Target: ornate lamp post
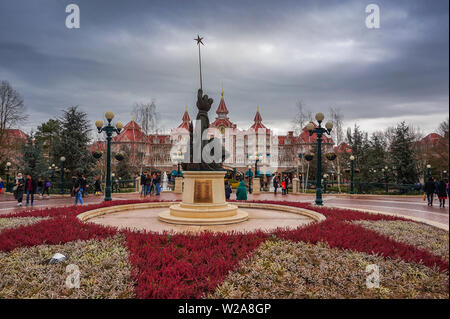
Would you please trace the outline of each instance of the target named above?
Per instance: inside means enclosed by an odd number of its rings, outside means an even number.
[[[112,201],[111,194],[111,141],[113,133],[119,134],[123,126],[121,122],[117,122],[115,127],[110,123],[114,117],[114,113],[111,111],[105,112],[105,117],[107,120],[107,125],[103,126],[104,125],[103,121],[99,120],[95,122],[97,128],[99,133],[105,132],[107,136],[107,162],[106,179],[105,196],[104,201]]]
[[[262,155],[256,152],[254,155],[249,156],[250,163],[251,162],[255,161],[255,177],[259,176],[258,175],[258,162],[263,160]]]
[[[325,128],[321,126],[321,124],[324,118],[324,114],[319,112],[315,116],[318,123],[318,127],[314,127],[314,125],[312,122],[308,123],[306,127],[309,132],[310,137],[315,133],[317,136],[317,157],[316,188],[316,199],[315,201],[316,205],[323,205],[322,196],[321,180],[322,174],[321,170],[322,152],[321,147],[322,141],[322,137],[324,133],[330,135],[333,125],[330,121],[325,124]]]
[[[327,191],[328,178],[328,174],[324,174],[323,176],[324,192],[322,193],[326,193]]]
[[[55,169],[56,171],[56,166],[57,165],[53,164],[48,168],[51,170],[51,180],[53,184]]]
[[[7,192],[11,192],[12,188],[9,182],[10,178],[9,171],[12,164],[10,163],[12,162],[8,162],[6,163],[7,171],[7,175],[6,190]]]
[[[385,191],[387,194],[389,190],[388,187],[388,166],[385,166],[382,170],[384,176],[385,186]]]
[[[430,178],[431,176],[431,165],[429,164],[426,165],[427,171],[427,177]]]
[[[66,160],[67,159],[63,156],[60,157],[61,167],[61,182],[60,193],[61,195],[64,194],[64,173],[65,175],[64,167],[64,163]]]
[[[354,162],[355,158],[352,154],[350,157],[351,174],[351,179],[350,190],[350,194],[354,194]]]
[[[249,192],[251,195],[252,191],[252,185],[251,187],[252,183],[252,166],[250,165],[248,165],[248,172],[247,170],[249,185]]]

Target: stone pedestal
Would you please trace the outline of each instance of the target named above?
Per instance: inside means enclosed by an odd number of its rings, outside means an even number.
[[[260,179],[258,178],[253,178],[252,181],[252,194],[255,195],[259,195],[260,193]]]
[[[174,193],[176,193],[181,194],[183,191],[183,178],[181,177],[177,177],[175,178],[175,182]]]
[[[299,194],[301,191],[300,186],[300,182],[299,178],[293,178],[292,182],[293,186],[293,193],[295,194]]]
[[[184,186],[182,202],[181,203],[170,206],[170,210],[159,214],[159,220],[169,223],[191,225],[214,225],[238,223],[248,219],[248,215],[246,212],[239,210],[237,206],[227,203],[225,199],[224,181],[225,171],[184,171]]]

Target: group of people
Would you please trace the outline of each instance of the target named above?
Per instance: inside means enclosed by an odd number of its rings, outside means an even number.
[[[151,172],[144,171],[140,176],[140,184],[141,186],[140,197],[143,198],[152,194],[157,195],[159,196],[161,191],[161,174],[156,172],[152,174]]]
[[[236,190],[236,200],[247,200],[247,194],[248,190],[244,180],[241,180]],[[231,197],[231,195],[233,192],[232,188],[229,182],[227,181],[225,181],[225,196],[226,200],[229,200]]]
[[[440,207],[444,208],[445,206],[445,201],[447,198],[449,194],[449,186],[448,181],[443,180],[442,178],[439,182],[437,179],[432,180],[434,179],[431,176],[425,184],[424,187],[424,201],[426,198],[428,205],[429,206],[433,206],[433,199],[435,194],[436,194],[438,198],[440,203]]]
[[[51,181],[47,178],[34,178],[31,174],[27,174],[25,178],[22,173],[18,173],[15,179],[13,190],[14,197],[17,201],[17,206],[23,206],[23,198],[26,194],[26,201],[25,205],[28,207],[29,205],[33,206],[34,204],[35,195],[40,196],[42,199],[46,194],[48,198],[50,194]],[[87,193],[88,185],[85,175],[79,174],[72,177],[72,185],[71,194],[75,199],[74,205],[83,204],[83,197],[85,197]],[[101,178],[97,177],[94,183],[95,193],[97,195],[101,194]],[[5,185],[4,182],[0,179],[0,194]]]
[[[36,194],[42,198],[46,194],[50,197],[49,191],[51,184],[47,178],[43,179],[41,178],[35,179],[29,174],[26,175],[26,178],[24,178],[22,173],[18,173],[15,180],[15,184],[13,188],[13,192],[14,198],[18,201],[17,206],[23,206],[23,197],[26,193],[26,206],[34,205],[34,197]]]
[[[289,186],[291,182],[290,178],[287,175],[283,177],[279,175],[278,175],[273,178],[274,195],[277,195],[278,188],[280,188],[281,186],[282,195],[288,195],[288,192]]]
[[[89,188],[89,184],[85,175],[83,174],[79,174],[72,177],[72,185],[71,194],[74,198],[74,205],[78,204],[83,205],[83,198],[87,196]],[[101,180],[101,176],[97,176],[94,181],[93,186],[94,184],[94,194],[97,196],[102,194],[102,190],[101,186],[102,184]]]
[[[274,194],[277,195],[278,189],[281,188],[282,195],[288,195],[288,190],[291,183],[291,179],[287,175],[283,177],[280,175],[276,175],[273,179]],[[248,188],[244,180],[241,180],[236,190],[236,200],[247,200]],[[225,196],[228,201],[231,196],[232,192],[232,188],[229,182],[225,180]],[[264,187],[264,183],[262,179],[260,184],[262,189]]]

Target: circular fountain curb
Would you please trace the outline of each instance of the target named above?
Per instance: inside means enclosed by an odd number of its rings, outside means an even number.
[[[172,205],[180,202],[148,202],[146,203],[142,203],[118,205],[94,209],[77,215],[77,218],[82,221],[86,221],[93,218],[104,215],[124,211],[131,211],[136,209],[155,208],[168,208]],[[319,222],[325,220],[325,216],[317,212],[307,209],[284,205],[260,203],[240,202],[234,202],[232,203],[240,208],[248,208],[269,209],[301,215],[306,216],[314,220],[314,222]]]

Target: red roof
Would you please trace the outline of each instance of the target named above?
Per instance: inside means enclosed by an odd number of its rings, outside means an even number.
[[[223,95],[223,90],[222,90],[220,103],[219,104],[218,108],[216,112],[218,114],[223,114],[227,115],[229,112],[226,106]]]
[[[191,120],[190,117],[188,113],[187,106],[186,107],[185,112],[182,118],[182,123],[177,127],[180,128],[185,128],[183,129],[189,130],[189,125]]]
[[[126,124],[119,135],[113,137],[113,141],[116,142],[127,142],[125,141],[133,142],[137,142],[142,141],[144,135],[139,125],[133,120],[130,121],[130,122]]]
[[[429,134],[420,140],[421,143],[431,144],[434,145],[439,142],[439,140],[443,138],[442,136],[436,133],[431,133]]]
[[[236,124],[232,123],[228,118],[216,118],[216,119],[212,124],[211,122],[210,127],[214,127],[217,128],[221,126],[223,126],[227,128],[236,128]]]
[[[339,153],[351,153],[352,151],[351,147],[347,144],[347,143],[343,142],[342,143],[335,147],[334,148],[334,152]]]
[[[267,129],[267,127],[263,124],[262,123],[262,118],[259,111],[259,107],[258,106],[254,119],[254,124],[249,128],[256,131],[259,129]]]
[[[21,130],[19,129],[8,129],[4,131],[9,138],[22,139],[27,139],[28,135]]]
[[[221,94],[221,98],[217,111],[215,112],[219,115],[216,117],[215,121],[210,124],[210,127],[217,128],[222,126],[227,128],[231,128],[235,129],[237,127],[234,123],[230,121],[227,115],[229,112],[226,106],[224,99],[224,95],[223,88]]]

